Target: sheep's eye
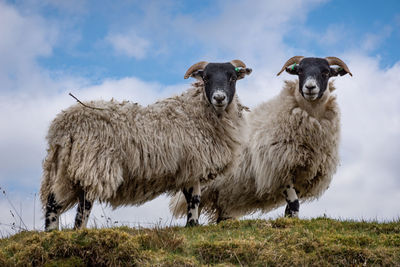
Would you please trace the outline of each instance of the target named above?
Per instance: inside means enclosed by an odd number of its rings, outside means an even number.
[[[325,77],[328,77],[329,75],[329,71],[325,71],[321,74]]]
[[[208,79],[205,77],[203,77],[203,81],[204,83],[208,83]]]
[[[231,76],[230,81],[232,82],[237,80],[237,77],[235,76]]]
[[[300,69],[298,69],[298,75],[304,74],[302,73],[304,72]]]

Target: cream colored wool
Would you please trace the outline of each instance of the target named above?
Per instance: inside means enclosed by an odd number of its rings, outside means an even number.
[[[61,212],[77,203],[78,195],[83,188],[89,201],[99,200],[110,204],[114,207],[131,204],[136,205],[146,202],[166,192],[173,193],[193,184],[200,179],[203,182],[228,169],[239,144],[239,132],[242,108],[236,96],[222,115],[218,116],[204,94],[204,87],[200,82],[183,94],[166,99],[145,107],[130,102],[104,101],[91,102],[86,104],[105,110],[93,109],[77,104],[58,114],[51,125],[47,137],[49,146],[48,154],[43,163],[43,174],[40,195],[44,208],[49,194],[54,192],[56,201],[63,206]]]
[[[299,191],[298,197],[301,201],[312,200],[319,197],[328,187],[338,164],[338,150],[340,130],[340,115],[335,96],[330,93],[335,89],[331,81],[321,99],[311,102],[304,99],[300,94],[297,81],[286,81],[283,89],[278,96],[256,107],[248,116],[245,132],[246,140],[241,147],[239,155],[235,161],[236,166],[229,175],[219,177],[206,186],[202,188],[202,200],[200,206],[212,221],[218,218],[235,218],[258,211],[267,212],[287,203],[283,193],[285,186],[295,177],[294,185]],[[185,213],[185,203],[179,193],[171,200],[170,207],[176,217]]]

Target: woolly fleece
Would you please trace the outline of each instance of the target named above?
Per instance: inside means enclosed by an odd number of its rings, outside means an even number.
[[[121,205],[138,205],[150,200],[166,192],[175,193],[199,180],[204,182],[215,177],[228,169],[240,142],[241,107],[236,96],[223,114],[219,117],[204,95],[204,86],[197,82],[193,87],[182,94],[155,103],[146,107],[142,107],[136,103],[111,101],[94,101],[85,104],[104,110],[90,108],[77,104],[58,114],[51,124],[47,137],[48,145],[48,153],[43,164],[43,173],[40,196],[44,208],[51,192],[55,194],[56,201],[62,205],[62,212],[73,206],[77,201],[79,193],[84,190],[88,199],[92,201],[97,200],[108,203],[115,208]]]

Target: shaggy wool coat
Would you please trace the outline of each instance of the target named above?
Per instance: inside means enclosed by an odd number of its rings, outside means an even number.
[[[287,203],[283,192],[292,179],[300,200],[304,201],[318,198],[328,187],[336,170],[338,163],[338,151],[340,128],[340,115],[335,96],[330,93],[335,89],[331,81],[322,98],[316,101],[309,102],[300,95],[297,81],[286,81],[283,89],[278,96],[256,107],[247,117],[247,125],[244,129],[245,140],[235,161],[235,166],[228,175],[219,177],[208,185],[202,188],[202,199],[200,207],[208,216],[212,220],[238,217],[258,211],[267,212]],[[175,216],[184,214],[184,202],[179,194],[172,199],[170,206]]]
[[[204,85],[197,83],[183,94],[160,101],[146,107],[142,107],[136,103],[111,101],[97,101],[86,104],[96,108],[90,108],[77,104],[58,114],[51,124],[47,137],[48,145],[48,153],[43,164],[43,174],[40,194],[44,208],[49,194],[54,193],[57,203],[62,204],[62,212],[77,203],[78,194],[84,190],[89,200],[97,200],[108,203],[114,207],[131,204],[136,205],[146,202],[166,192],[174,193],[200,180],[204,182],[215,177],[228,169],[240,143],[239,132],[242,108],[236,96],[223,114],[218,116],[204,94]]]

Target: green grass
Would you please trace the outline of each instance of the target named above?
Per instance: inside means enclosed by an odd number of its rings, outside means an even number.
[[[136,229],[125,227],[102,229],[94,229],[75,231],[71,230],[55,231],[49,233],[33,231],[23,232],[7,238],[0,239],[0,266],[84,266],[88,265],[105,266],[195,266],[208,265],[231,266],[302,266],[361,266],[365,265],[392,266],[400,266],[400,221],[388,223],[341,221],[324,218],[304,220],[280,218],[275,220],[266,220],[228,221],[215,225],[203,226],[191,228],[173,227],[150,229]]]

